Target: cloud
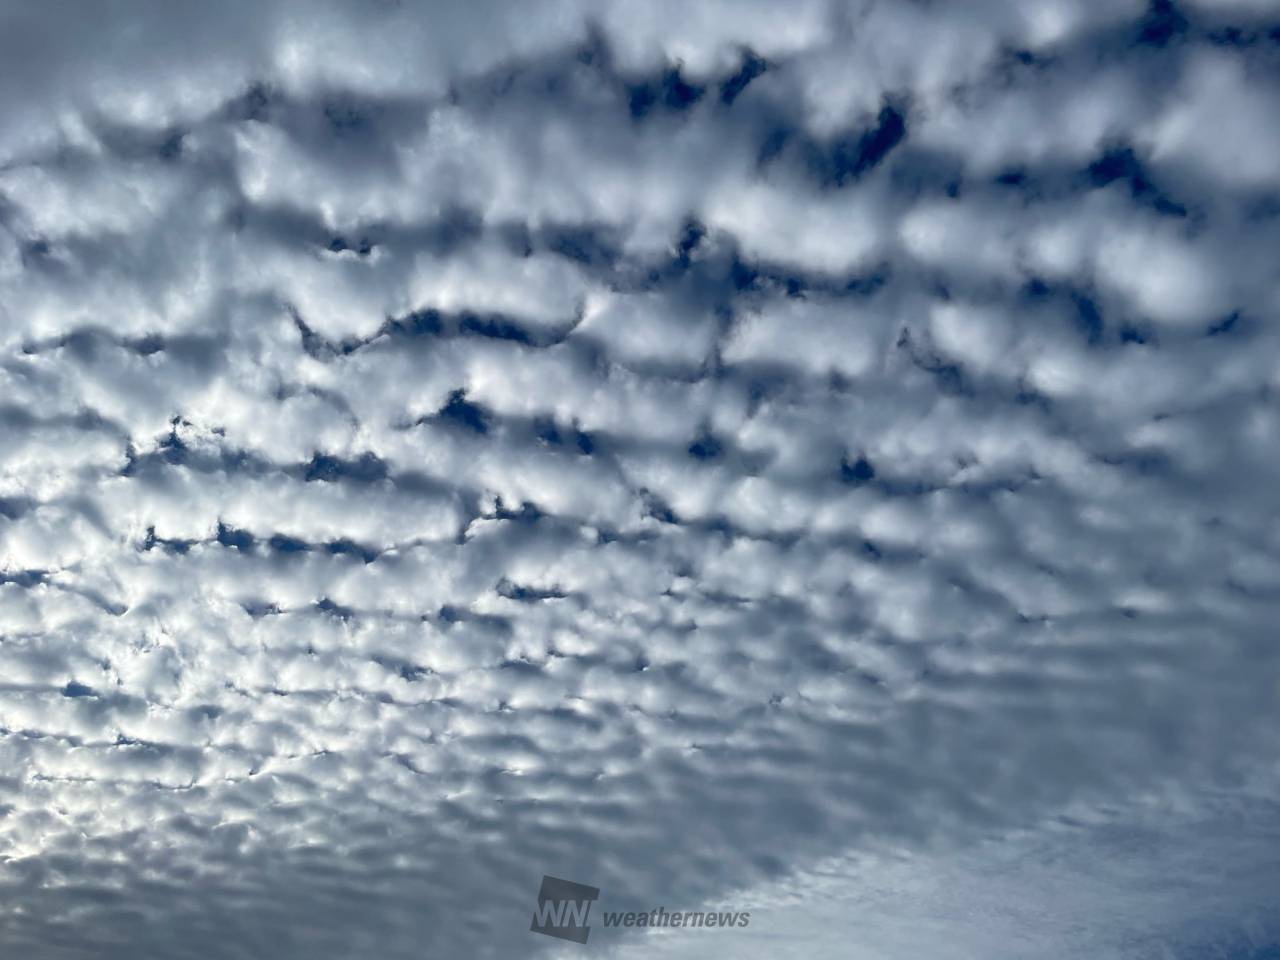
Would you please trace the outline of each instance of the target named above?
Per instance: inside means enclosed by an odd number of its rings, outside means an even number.
[[[1263,951],[1275,942],[1275,913],[1250,895],[1275,877],[1268,847],[1280,670],[1275,643],[1275,250],[1274,26],[1253,6],[764,4],[650,5],[551,3],[457,7],[283,3],[179,12],[141,4],[14,11],[0,41],[6,93],[0,135],[0,808],[0,945],[40,958],[533,956],[558,946],[527,928],[543,873],[591,884],[618,905],[753,903],[758,945],[836,956],[869,925],[879,956],[963,956],[1185,955],[1212,945]],[[613,938],[601,929],[597,950],[738,951],[737,939]],[[1152,894],[1162,875],[1243,858],[1222,899],[1192,880]],[[829,896],[815,916],[839,937],[792,925],[779,898],[788,885]],[[1104,894],[1087,890],[1092,863],[1107,864]]]

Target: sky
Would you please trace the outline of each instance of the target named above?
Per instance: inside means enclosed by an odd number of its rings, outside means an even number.
[[[441,2],[0,3],[0,955],[46,960],[417,960],[421,958],[853,958],[857,960],[1274,960],[1280,956],[1280,273],[1280,5],[1272,0],[972,0],[789,0]],[[544,875],[599,888],[586,945],[529,930]],[[750,912],[750,925],[726,929],[606,929],[602,912],[658,908]]]

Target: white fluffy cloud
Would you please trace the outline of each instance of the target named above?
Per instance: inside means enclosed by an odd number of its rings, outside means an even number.
[[[1276,645],[1278,327],[1277,20],[1266,4],[621,4],[319,4],[47,6],[7,10],[0,43],[0,948],[27,957],[516,957],[557,948],[527,928],[543,873],[599,885],[613,907],[751,905],[750,931],[627,937],[593,929],[591,950],[627,955],[919,957],[1262,956],[1280,940],[1280,919],[1255,891],[1277,883],[1273,830],[1280,659]],[[1164,875],[1213,868],[1217,893],[1192,880],[1152,893]]]

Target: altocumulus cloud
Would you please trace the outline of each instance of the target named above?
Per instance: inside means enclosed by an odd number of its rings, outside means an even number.
[[[1277,949],[1280,621],[1280,284],[1280,11],[1273,2],[549,2],[524,3],[6,3],[0,25],[0,951],[26,958],[387,958],[535,956],[1271,957]],[[543,873],[599,887],[611,909],[750,909],[745,930],[597,930],[586,947],[528,932]]]

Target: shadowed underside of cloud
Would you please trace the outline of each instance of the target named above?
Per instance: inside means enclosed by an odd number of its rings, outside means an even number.
[[[1268,957],[1280,935],[1265,889],[1280,887],[1275,830],[1280,695],[1277,365],[1280,18],[1268,3],[583,4],[150,6],[8,8],[0,18],[0,947],[31,958],[523,957],[559,946],[527,929],[543,873],[592,883],[617,905],[749,903],[757,920],[746,932],[592,938],[592,951],[680,956]]]

